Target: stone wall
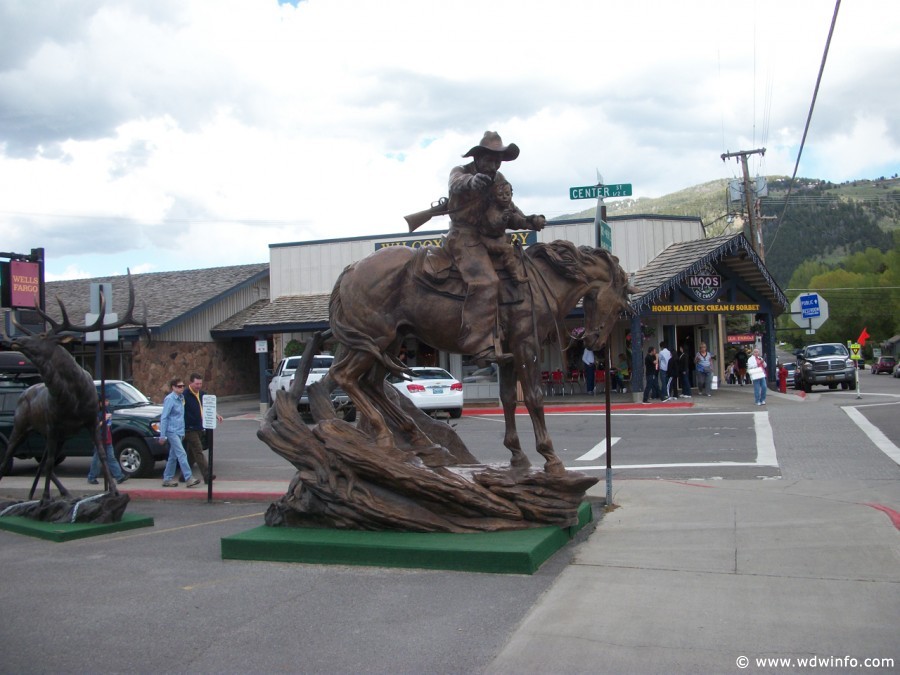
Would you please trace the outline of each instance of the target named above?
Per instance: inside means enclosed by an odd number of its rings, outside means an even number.
[[[146,341],[142,340],[134,344],[132,364],[134,385],[156,402],[160,402],[169,391],[168,382],[172,377],[182,377],[187,384],[191,373],[196,372],[203,376],[205,390],[217,396],[225,396],[259,394],[259,362],[251,339],[223,342],[203,343]]]

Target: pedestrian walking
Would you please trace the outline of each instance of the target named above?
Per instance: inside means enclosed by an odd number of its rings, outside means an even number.
[[[200,483],[200,478],[192,475],[186,452],[182,441],[185,431],[184,415],[185,401],[183,393],[185,386],[182,378],[175,378],[170,381],[170,392],[164,400],[163,409],[160,420],[160,444],[169,442],[169,452],[163,475],[162,487],[178,487],[179,483],[175,479],[176,466],[180,467],[188,488],[192,488]]]

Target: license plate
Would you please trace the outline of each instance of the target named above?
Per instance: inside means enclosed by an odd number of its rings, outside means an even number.
[[[432,391],[433,391],[433,394],[443,394],[444,392],[443,388],[438,387],[434,387]]]
[[[833,381],[835,380],[835,376],[833,375],[827,375],[826,377],[826,381]]]

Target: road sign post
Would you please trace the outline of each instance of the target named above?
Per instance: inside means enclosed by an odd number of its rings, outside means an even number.
[[[828,304],[825,298],[817,293],[805,293],[797,296],[791,304],[791,318],[799,327],[807,329],[807,334],[814,334],[815,330],[822,326],[829,316]]]
[[[602,179],[598,171],[598,184],[589,186],[569,187],[569,199],[598,199],[595,217],[595,226],[599,240],[600,247],[612,251],[611,229],[606,220],[605,208],[602,201],[606,198],[632,196],[632,184],[603,184]]]
[[[218,417],[217,412],[217,399],[215,395],[205,394],[202,399],[202,422],[208,441],[208,477],[206,475],[208,496],[208,503],[212,503],[213,493],[213,474],[214,452],[214,431],[217,426]]]

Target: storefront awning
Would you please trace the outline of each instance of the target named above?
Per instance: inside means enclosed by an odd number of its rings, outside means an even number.
[[[704,239],[672,244],[634,275],[633,285],[640,289],[641,293],[632,297],[631,305],[638,314],[642,314],[655,305],[672,302],[673,295],[682,293],[691,278],[711,268],[729,279],[747,300],[755,300],[771,308],[772,315],[776,316],[787,310],[790,303],[742,232]],[[709,311],[716,311],[714,303],[709,303]],[[731,298],[738,301],[744,298]]]

